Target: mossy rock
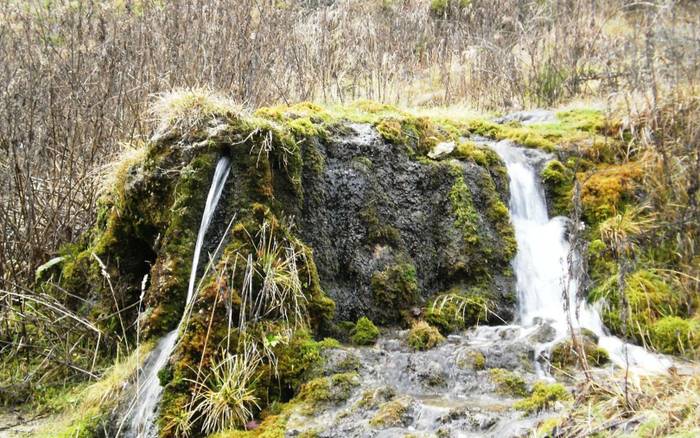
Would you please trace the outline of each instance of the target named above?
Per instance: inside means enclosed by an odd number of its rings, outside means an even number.
[[[416,267],[411,263],[405,262],[401,262],[389,266],[383,270],[375,272],[371,278],[371,285],[374,303],[380,316],[380,321],[385,324],[400,321],[404,318],[402,311],[410,308],[419,300]]]
[[[412,400],[410,397],[400,397],[385,403],[380,406],[378,411],[369,422],[371,426],[379,428],[399,427],[406,426],[409,419],[408,415],[410,411]]]
[[[335,374],[329,377],[322,377],[311,380],[303,385],[296,400],[302,401],[307,405],[309,413],[316,411],[326,404],[337,404],[346,401],[352,394],[352,392],[360,383],[357,373],[345,373]]]
[[[445,335],[486,322],[488,321],[490,307],[492,307],[491,300],[477,290],[465,290],[458,288],[454,288],[445,293],[438,294],[425,309],[425,320],[432,325],[438,328],[443,335]]]
[[[527,385],[524,379],[520,375],[515,372],[499,368],[494,368],[490,370],[491,380],[496,384],[496,388],[499,393],[510,396],[520,397],[524,397],[528,395]]]
[[[532,392],[528,397],[515,403],[514,405],[515,409],[523,411],[529,415],[537,413],[552,408],[556,402],[571,400],[571,395],[563,385],[558,383],[552,383],[538,382],[534,384]]]
[[[436,328],[423,321],[419,321],[412,326],[407,337],[407,344],[414,350],[422,351],[431,349],[443,342],[444,338]]]
[[[481,351],[468,351],[458,355],[457,366],[463,369],[468,369],[476,371],[484,370],[486,366],[486,358]]]
[[[574,172],[559,161],[553,159],[546,164],[541,173],[542,180],[549,200],[551,201],[550,214],[553,216],[567,216],[572,204]]]
[[[579,357],[579,352],[575,349],[572,338],[568,338],[554,345],[550,353],[550,362],[553,367],[557,369],[563,370],[569,367],[581,366],[582,363]],[[599,367],[609,362],[609,356],[607,351],[597,346],[595,340],[585,335],[578,335],[577,340],[583,348],[586,358],[586,363],[590,366]]]

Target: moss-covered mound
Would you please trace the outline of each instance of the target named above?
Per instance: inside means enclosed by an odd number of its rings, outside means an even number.
[[[112,345],[135,339],[138,318],[141,338],[156,337],[178,327],[185,305],[195,240],[216,163],[224,155],[230,158],[232,168],[205,240],[200,262],[196,298],[181,328],[179,341],[171,360],[159,376],[165,389],[159,413],[161,436],[191,435],[244,425],[276,402],[285,402],[316,384],[336,383],[316,375],[329,343],[314,341],[325,335],[343,335],[340,322],[367,316],[360,330],[364,336],[370,324],[407,325],[437,292],[453,289],[467,290],[507,321],[514,309],[513,280],[508,265],[516,248],[507,208],[507,178],[501,161],[492,151],[463,143],[460,138],[470,132],[467,124],[414,116],[387,106],[364,101],[343,109],[325,109],[312,104],[260,109],[252,115],[223,102],[187,93],[159,103],[161,126],[152,139],[115,166],[100,202],[97,222],[78,244],[64,248],[62,263],[41,274],[53,277],[63,288],[50,291],[59,294],[68,289],[76,298],[76,306],[98,318],[111,336],[102,342]],[[433,148],[443,142],[460,143],[453,153],[434,159],[426,157]]]

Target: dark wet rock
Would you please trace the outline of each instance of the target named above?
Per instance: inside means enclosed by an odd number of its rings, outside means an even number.
[[[492,178],[487,170],[473,163],[464,162],[458,165],[447,161],[415,160],[407,146],[385,143],[370,125],[351,125],[349,133],[315,145],[325,164],[322,173],[305,172],[302,177],[304,196],[303,208],[295,214],[302,239],[312,247],[322,286],[327,294],[336,302],[337,320],[355,320],[365,314],[375,321],[387,323],[400,319],[401,307],[407,314],[421,306],[428,297],[457,285],[466,286],[480,281],[496,299],[504,318],[509,319],[514,307],[512,277],[506,273],[509,260],[502,260],[487,268],[482,252],[466,246],[462,232],[455,223],[450,196],[457,172],[464,180],[472,194],[475,207],[481,217],[479,231],[484,242],[499,242],[497,231],[488,219],[488,203],[483,201],[483,178]],[[373,275],[398,265],[415,268],[417,291],[416,302],[377,302],[372,289]],[[496,187],[502,187],[501,199],[507,199],[507,181],[500,176]],[[499,262],[503,269],[497,269]]]
[[[529,337],[530,342],[542,344],[553,341],[556,337],[556,329],[549,324],[541,324],[537,323],[537,328]]]

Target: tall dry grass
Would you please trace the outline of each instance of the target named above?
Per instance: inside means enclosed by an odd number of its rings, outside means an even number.
[[[601,2],[488,0],[448,2],[449,8],[437,14],[429,0],[325,1],[201,0],[191,1],[133,0],[31,1],[0,0],[0,128],[0,224],[0,278],[24,283],[61,243],[72,240],[90,224],[97,191],[96,168],[112,159],[120,142],[148,136],[151,126],[144,110],[150,94],[178,87],[209,86],[249,106],[304,100],[343,102],[361,98],[412,105],[436,105],[464,103],[484,110],[553,105],[575,97],[606,97],[618,93],[638,93],[657,101],[667,88],[698,83],[698,6],[691,2],[664,1],[639,3],[619,0]]]

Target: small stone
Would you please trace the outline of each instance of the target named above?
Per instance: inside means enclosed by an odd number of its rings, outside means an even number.
[[[441,142],[434,147],[429,153],[428,151],[428,157],[432,159],[436,159],[451,154],[456,147],[455,142]]]

